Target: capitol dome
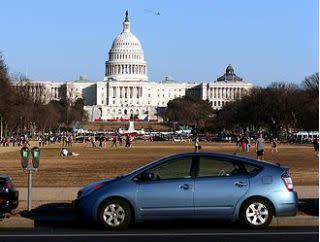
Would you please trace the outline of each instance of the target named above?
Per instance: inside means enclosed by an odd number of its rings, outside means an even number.
[[[107,62],[106,60],[106,70],[105,77],[106,80],[111,79],[119,81],[148,81],[147,72],[147,64],[144,60],[144,53],[141,44],[139,40],[130,30],[130,23],[128,17],[128,11],[126,11],[125,19],[123,23],[123,31],[113,40],[112,47],[109,52],[109,57]]]

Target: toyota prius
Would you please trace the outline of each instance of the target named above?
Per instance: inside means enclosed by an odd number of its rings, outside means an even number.
[[[227,219],[233,221],[240,221],[247,226],[253,228],[262,228],[268,226],[274,216],[295,216],[297,211],[298,199],[287,167],[267,162],[234,155],[215,153],[185,153],[165,157],[140,168],[124,176],[100,181],[86,186],[79,191],[74,204],[83,219],[98,222],[108,229],[125,229],[133,222],[137,222],[149,220],[172,219]]]

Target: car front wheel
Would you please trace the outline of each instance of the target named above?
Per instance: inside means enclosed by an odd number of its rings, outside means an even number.
[[[100,221],[104,227],[110,230],[114,230],[125,229],[129,226],[131,219],[131,211],[129,206],[125,201],[118,199],[112,199],[107,201],[100,207],[99,214]]]
[[[242,215],[241,213],[243,223],[251,228],[264,228],[268,226],[271,222],[273,215],[273,211],[271,206],[269,202],[263,199],[254,199],[245,203],[245,204],[242,209]]]

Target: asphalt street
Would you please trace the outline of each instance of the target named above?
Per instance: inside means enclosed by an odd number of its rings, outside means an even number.
[[[200,242],[213,241],[233,241],[266,242],[285,241],[296,242],[300,241],[307,242],[319,241],[319,231],[318,227],[271,227],[261,230],[251,230],[240,228],[232,224],[213,225],[214,227],[197,223],[189,224],[169,222],[159,223],[143,224],[134,226],[128,230],[124,231],[116,231],[112,232],[101,229],[91,228],[67,227],[39,227],[32,229],[14,229],[0,230],[0,242],[10,242],[14,241],[23,242],[37,242],[42,241],[49,242],[53,241],[64,242],[83,241],[98,242],[102,241],[121,242],[136,242],[152,241],[156,242],[161,241],[183,242],[194,241]]]

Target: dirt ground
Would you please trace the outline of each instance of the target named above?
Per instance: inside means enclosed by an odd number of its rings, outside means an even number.
[[[79,153],[79,157],[60,157],[59,152],[62,147],[58,144],[53,144],[41,149],[41,159],[39,171],[34,175],[33,185],[40,187],[76,187],[85,185],[103,178],[107,178],[117,176],[128,172],[151,161],[167,155],[183,152],[193,152],[193,145],[189,143],[153,142],[149,142],[137,141],[131,149],[123,147],[112,148],[109,142],[105,148],[92,148],[90,144],[75,144],[70,148],[74,152]],[[278,163],[289,166],[294,184],[299,185],[317,185],[319,177],[319,160],[314,154],[313,147],[308,145],[278,145],[279,152],[272,154],[270,145],[268,143],[265,153],[265,160]],[[10,175],[13,179],[15,186],[19,187],[23,187],[27,186],[27,175],[23,171],[20,164],[20,156],[18,147],[0,147],[0,174],[5,174]],[[255,157],[255,152],[254,148],[248,153],[241,153],[235,144],[217,143],[201,143],[203,148],[202,151],[215,152],[237,153],[240,155]]]

